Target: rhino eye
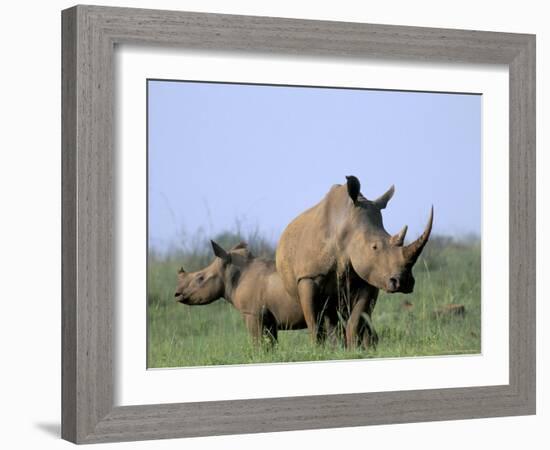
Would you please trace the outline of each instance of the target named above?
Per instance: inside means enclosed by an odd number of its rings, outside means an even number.
[[[202,284],[203,280],[204,282],[204,277],[201,275],[197,277],[196,280],[197,284]]]
[[[374,242],[371,246],[371,247],[373,250],[377,250],[378,249],[378,245],[375,243]]]

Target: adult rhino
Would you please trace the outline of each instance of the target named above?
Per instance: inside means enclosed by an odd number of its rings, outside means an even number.
[[[300,302],[308,328],[313,338],[319,340],[320,329],[319,324],[323,314],[322,307],[327,299],[340,302],[339,308],[346,323],[345,335],[348,347],[354,347],[359,341],[366,347],[377,342],[378,338],[372,324],[371,315],[380,289],[390,293],[411,293],[414,287],[413,267],[429,238],[433,221],[433,206],[424,233],[410,245],[404,246],[407,225],[393,237],[384,229],[381,212],[395,193],[393,185],[385,194],[375,200],[369,200],[360,193],[360,181],[354,176],[348,176],[346,185],[334,185],[319,203],[296,217],[285,229],[280,239],[276,253],[276,267],[289,294]]]

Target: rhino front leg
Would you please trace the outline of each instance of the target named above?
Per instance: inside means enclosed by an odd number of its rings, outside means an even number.
[[[264,305],[261,309],[260,316],[260,328],[262,337],[266,339],[271,348],[277,343],[278,339],[278,328],[277,321],[275,317],[271,311]]]
[[[368,319],[367,324],[366,331],[363,338],[363,344],[365,348],[371,347],[376,348],[379,340],[378,335],[373,325],[372,320],[372,313],[374,308],[376,304],[378,292],[376,291],[375,295],[369,298],[368,301],[366,314]]]
[[[319,342],[322,340],[320,330],[319,322],[316,309],[316,300],[318,289],[314,280],[307,278],[299,280],[298,287],[298,293],[299,299],[307,326],[311,336],[312,341]]]
[[[376,349],[377,344],[379,339],[377,334],[372,324],[368,323],[365,327],[362,338],[362,344],[365,349],[371,348]],[[368,320],[371,320],[370,315]]]
[[[371,314],[376,302],[376,297],[363,296],[359,298],[353,307],[352,311],[346,326],[346,346],[350,349],[352,349],[361,344],[362,344],[365,349],[376,346],[378,342],[378,336],[372,324]]]
[[[261,319],[260,319],[259,315],[253,314],[245,314],[244,317],[247,329],[252,339],[253,345],[257,346],[260,344],[262,333]]]
[[[258,313],[244,315],[246,326],[252,339],[254,345],[259,346],[266,340],[270,347],[272,347],[277,343],[278,335],[278,329],[275,318],[267,308],[263,307]]]
[[[356,348],[362,339],[364,332],[365,321],[363,315],[365,313],[367,300],[366,298],[360,298],[355,304],[352,309],[352,311],[346,325],[346,346],[348,349],[352,349]]]

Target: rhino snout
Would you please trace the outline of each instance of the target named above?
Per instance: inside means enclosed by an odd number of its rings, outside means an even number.
[[[399,278],[395,277],[390,277],[390,278],[388,282],[388,290],[391,292],[397,292],[399,288],[400,284]]]
[[[188,302],[186,298],[183,294],[182,292],[177,291],[174,296],[176,300],[176,302],[183,304],[187,304],[187,302]]]
[[[410,276],[393,275],[388,279],[387,284],[387,292],[391,293],[395,293],[399,292],[404,293],[410,293],[413,291],[415,282],[414,277]]]

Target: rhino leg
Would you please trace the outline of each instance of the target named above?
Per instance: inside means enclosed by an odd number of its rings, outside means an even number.
[[[378,336],[372,324],[371,314],[376,302],[376,297],[364,296],[360,296],[354,305],[346,326],[346,345],[350,350],[361,344],[366,349],[377,346],[378,341]]]
[[[261,310],[260,317],[260,322],[261,334],[268,342],[271,347],[277,343],[278,337],[278,328],[276,319],[272,312],[264,305]]]
[[[354,305],[346,325],[346,347],[349,349],[353,349],[357,347],[363,336],[364,332],[365,321],[362,314],[365,312],[367,299],[365,298],[360,298]]]
[[[379,290],[375,290],[374,296],[369,297],[367,307],[366,313],[367,317],[367,328],[363,338],[363,344],[365,348],[371,347],[376,348],[379,340],[378,335],[373,325],[372,320],[372,313],[377,301],[378,291]]]
[[[260,344],[260,340],[262,333],[260,317],[254,314],[248,314],[244,316],[246,326],[252,338],[253,344],[257,346]]]
[[[378,335],[372,325],[370,324],[366,326],[366,329],[363,335],[362,340],[363,347],[366,349],[371,348],[375,349],[377,345],[379,340]],[[370,321],[370,316],[369,319]]]
[[[246,325],[255,346],[259,346],[266,340],[271,348],[277,342],[278,334],[278,329],[276,320],[271,312],[264,305],[258,314],[247,314],[244,316]]]
[[[322,338],[329,342],[330,345],[334,346],[345,345],[345,330],[339,317],[336,309],[330,298],[326,301],[331,303],[324,314],[322,314],[322,330],[321,334]]]
[[[369,299],[369,303],[368,310],[367,314],[369,318],[369,326],[368,330],[370,339],[370,345],[375,349],[378,344],[378,334],[374,328],[374,326],[372,323],[372,312],[376,304],[376,300],[378,297],[378,290],[377,288],[375,296]]]
[[[316,309],[316,303],[318,295],[318,288],[316,283],[313,279],[305,278],[299,281],[298,286],[298,294],[300,302],[304,315],[305,320],[312,339],[314,342],[318,342],[322,341],[322,334],[319,324],[320,323]]]

